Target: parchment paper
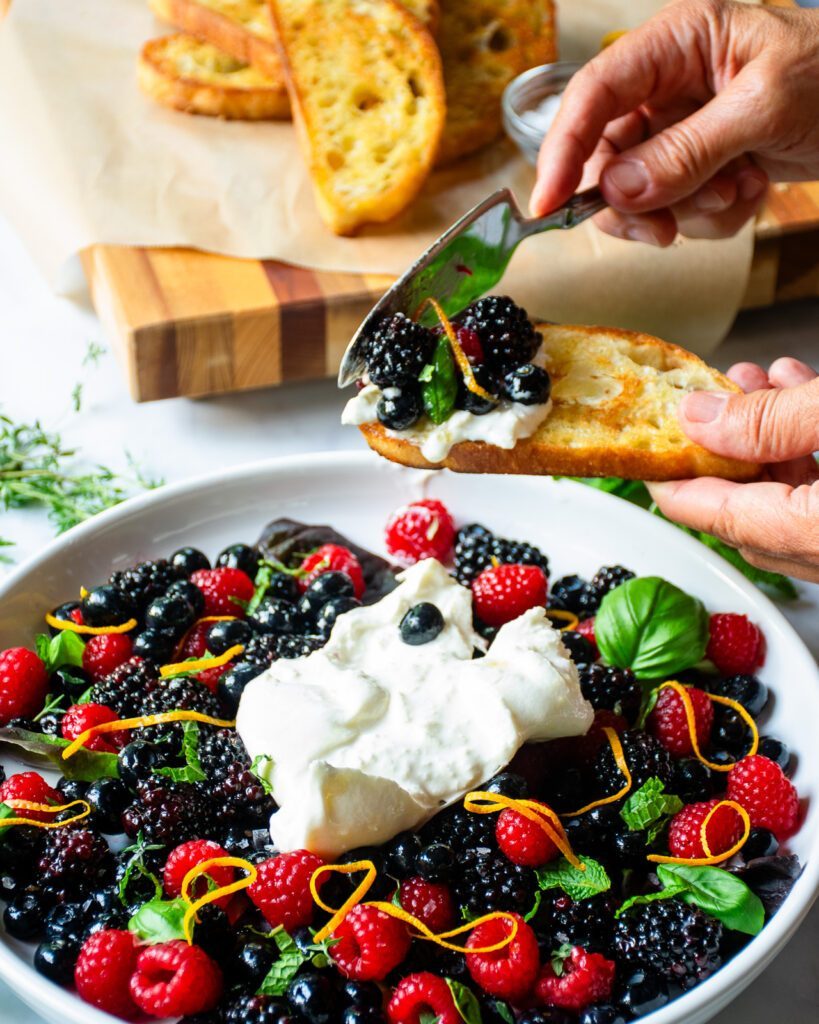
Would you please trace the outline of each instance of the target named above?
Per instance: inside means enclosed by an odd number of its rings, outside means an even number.
[[[328,232],[317,213],[290,123],[247,124],[187,116],[155,105],[138,91],[135,78],[135,59],[143,42],[164,31],[141,0],[18,0],[0,27],[0,209],[13,223],[46,275],[55,283],[67,259],[89,244],[185,245],[242,257],[275,258],[321,270],[399,274],[454,219],[498,186],[511,186],[525,208],[533,174],[509,141],[431,177],[420,196],[403,218],[346,240]],[[648,330],[702,352],[716,345],[732,322],[744,290],[752,253],[751,232],[725,242],[684,242],[664,252],[607,238],[589,226],[529,240],[519,250],[503,284],[535,315],[566,321],[597,322]],[[561,52],[567,57],[591,56],[606,30],[633,27],[663,5],[659,0],[564,0],[560,6]]]

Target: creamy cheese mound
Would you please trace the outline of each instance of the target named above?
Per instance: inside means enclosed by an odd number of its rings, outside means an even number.
[[[501,628],[485,656],[473,659],[473,652],[487,647],[473,628],[471,592],[456,582],[438,561],[428,558],[403,572],[399,586],[375,604],[352,610],[338,619],[326,646],[304,658],[277,661],[245,687],[238,710],[237,729],[251,757],[269,759],[267,773],[279,809],[270,820],[271,839],[279,850],[306,848],[329,858],[360,846],[383,843],[402,830],[415,827],[504,767],[523,743],[584,734],[592,723],[593,710],[582,696],[575,666],[542,608],[532,609]],[[433,641],[416,647],[402,642],[399,625],[407,610],[421,601],[433,602],[443,614],[445,627]]]

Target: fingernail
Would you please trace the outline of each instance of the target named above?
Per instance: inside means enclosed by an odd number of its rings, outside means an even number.
[[[609,184],[614,186],[618,190],[627,198],[634,198],[645,190],[649,182],[647,170],[641,162],[625,160],[614,163],[605,169],[604,176]]]
[[[624,237],[629,240],[657,246],[660,244],[657,236],[650,226],[642,224],[631,224],[626,227],[624,233]]]
[[[762,195],[767,188],[767,182],[752,174],[747,174],[739,176],[738,183],[738,191],[742,200],[746,201],[750,201],[755,199]]]
[[[728,204],[723,196],[713,188],[707,187],[700,190],[693,198],[693,205],[700,211],[706,213],[712,213],[721,211],[727,208]]]
[[[704,392],[692,392],[685,397],[681,407],[685,418],[692,422],[699,423],[710,423],[718,418],[729,396],[727,394]]]

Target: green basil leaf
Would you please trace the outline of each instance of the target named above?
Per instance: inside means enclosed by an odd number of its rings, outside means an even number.
[[[250,600],[247,605],[246,612],[249,615],[255,612],[266,594],[272,580],[273,567],[268,563],[263,561],[259,566],[254,581],[254,592]]]
[[[183,730],[182,745],[182,754],[185,760],[185,767],[165,767],[153,770],[154,774],[168,778],[175,782],[194,783],[206,780],[206,774],[201,766],[198,751],[200,733],[198,723],[194,721],[187,721],[182,723]]]
[[[664,784],[658,777],[651,777],[639,789],[630,794],[620,811],[620,816],[631,831],[646,831],[648,841],[653,842],[664,828],[669,818],[683,808],[683,801],[675,795],[666,793]]]
[[[273,759],[268,755],[260,754],[255,757],[251,763],[250,770],[256,777],[259,781],[266,795],[271,795],[273,790],[271,783],[267,775],[273,767],[274,763]]]
[[[570,943],[563,943],[558,949],[553,951],[550,959],[551,967],[556,977],[562,977],[564,973],[566,960],[571,956],[572,946]]]
[[[508,1024],[515,1024],[515,1017],[509,1005],[501,1000],[491,1000],[490,1004],[499,1017]]]
[[[150,944],[157,944],[185,938],[183,922],[189,904],[181,898],[170,900],[154,898],[142,905],[129,921],[128,930],[135,934],[142,940]]]
[[[35,651],[44,662],[49,674],[64,666],[82,667],[82,659],[85,648],[85,643],[79,635],[69,630],[62,630],[52,637],[45,634],[38,634],[35,639]]]
[[[634,906],[640,906],[660,900],[670,899],[685,891],[686,887],[684,883],[680,882],[665,888],[657,892],[640,895],[635,895],[626,900],[617,910],[614,916],[619,919],[624,914]]]
[[[720,921],[729,929],[755,936],[763,928],[765,915],[763,903],[741,878],[719,867],[670,864],[658,866],[657,873],[660,882],[667,887],[677,884],[685,884],[685,889],[678,896],[686,902],[695,905]]]
[[[536,873],[539,886],[542,891],[560,887],[574,901],[582,900],[606,891],[611,887],[611,881],[605,869],[600,863],[589,857],[579,855],[579,859],[585,867],[585,871],[575,868],[564,858],[545,868],[538,869]]]
[[[603,598],[595,620],[595,640],[607,664],[631,669],[639,679],[654,679],[671,675],[694,665],[703,658],[708,640],[708,613],[701,602],[659,577],[639,577],[630,580],[613,590]]]
[[[437,343],[432,362],[432,371],[429,381],[422,381],[421,392],[422,404],[427,415],[433,423],[440,424],[446,421],[454,409],[457,392],[457,378],[454,361],[448,340],[442,334]]]
[[[73,756],[66,760],[62,759],[62,751],[69,745],[69,741],[59,737],[39,733],[16,727],[0,728],[0,746],[7,744],[13,748],[23,762],[32,767],[57,767],[66,778],[89,782],[108,777],[115,778],[119,776],[117,755],[112,753],[93,751],[82,746]]]
[[[479,1004],[475,995],[470,988],[457,981],[446,977],[446,982],[450,990],[456,1010],[465,1024],[482,1024],[482,1018]]]

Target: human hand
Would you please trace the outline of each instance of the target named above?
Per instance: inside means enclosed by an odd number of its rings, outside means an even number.
[[[766,464],[763,481],[741,484],[713,478],[649,484],[649,490],[663,514],[676,522],[715,535],[740,551],[747,561],[758,567],[819,583],[819,466],[812,454],[819,449],[819,377],[809,366],[794,359],[782,358],[773,363],[768,373],[752,363],[737,364],[728,375],[746,391],[745,395],[699,392],[687,395],[680,406],[680,420],[687,435],[708,449],[722,455]]]
[[[537,180],[530,203],[533,215],[540,216],[565,203],[576,190],[598,182],[610,207],[595,218],[599,228],[613,235],[667,247],[679,232],[692,237],[715,238],[734,234],[756,212],[769,181],[819,179],[819,11],[766,8],[721,0],[680,0],[605,49],[573,77],[539,155]]]

